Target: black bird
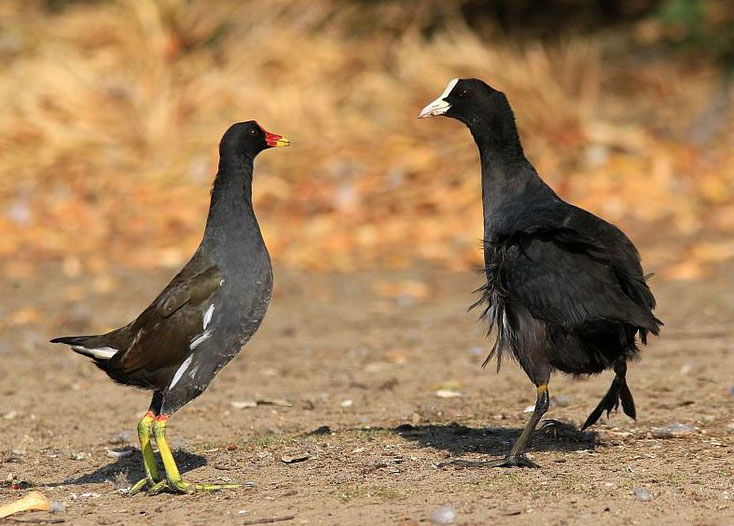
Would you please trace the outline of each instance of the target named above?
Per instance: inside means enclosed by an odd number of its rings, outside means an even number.
[[[563,201],[541,178],[525,156],[517,131],[513,112],[505,95],[477,79],[453,79],[437,99],[422,110],[418,118],[441,115],[459,120],[468,127],[479,149],[481,163],[486,285],[481,288],[482,298],[474,306],[484,304],[490,332],[496,332],[496,340],[484,365],[496,355],[498,370],[504,353],[510,353],[537,387],[537,400],[532,416],[507,457],[494,465],[538,467],[524,455],[531,434],[549,405],[548,383],[552,372],[558,370],[574,376],[596,374],[611,368],[616,372],[611,387],[583,425],[583,429],[595,423],[604,411],[616,409],[621,401],[624,412],[632,418],[636,417],[634,402],[625,378],[628,361],[638,355],[636,337],[646,344],[648,332],[658,335],[662,322],[653,315],[655,300],[646,282],[637,250],[625,234],[615,226],[584,210]]]
[[[146,487],[154,493],[164,490],[189,493],[197,489],[214,490],[238,485],[191,484],[182,479],[165,436],[167,420],[179,409],[204,391],[217,373],[236,355],[260,326],[270,301],[272,288],[272,270],[269,255],[252,207],[252,186],[254,158],[266,148],[290,145],[284,137],[267,132],[255,120],[232,125],[222,137],[219,147],[219,164],[211,195],[211,202],[203,238],[193,257],[136,320],[105,335],[62,337],[50,341],[70,345],[73,350],[94,360],[95,364],[117,382],[154,391],[150,407],[137,425],[146,476],[130,489],[131,495]],[[166,471],[164,477],[159,477],[150,439],[152,430]]]

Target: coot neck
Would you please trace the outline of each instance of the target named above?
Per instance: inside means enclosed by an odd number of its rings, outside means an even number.
[[[513,121],[510,127],[506,127],[499,132],[484,126],[471,126],[471,131],[479,150],[481,163],[482,194],[485,240],[491,240],[501,234],[508,225],[503,224],[507,218],[516,217],[519,209],[530,209],[539,200],[543,200],[555,195],[549,187],[540,179],[531,163],[525,156]]]

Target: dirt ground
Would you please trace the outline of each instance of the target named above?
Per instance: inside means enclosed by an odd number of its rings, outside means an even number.
[[[432,270],[345,275],[314,275],[277,269],[275,293],[267,319],[258,334],[201,397],[180,411],[170,422],[169,435],[185,478],[194,481],[235,481],[247,484],[243,489],[192,495],[124,496],[122,491],[143,474],[134,428],[149,401],[148,393],[115,385],[88,361],[64,347],[46,343],[51,336],[110,330],[137,315],[172,273],[137,274],[119,269],[100,294],[83,277],[67,278],[57,267],[48,266],[36,278],[3,285],[0,313],[7,322],[0,333],[0,504],[35,488],[64,506],[63,512],[18,514],[17,519],[62,520],[69,524],[252,524],[279,518],[284,525],[425,524],[450,518],[459,524],[734,524],[734,325],[734,273],[729,266],[703,282],[653,282],[665,328],[630,369],[629,382],[639,410],[636,423],[619,412],[584,433],[565,429],[557,436],[538,434],[530,451],[541,470],[440,467],[450,459],[497,459],[507,451],[529,414],[522,412],[534,402],[534,388],[515,364],[506,362],[499,374],[480,367],[489,346],[474,313],[465,312],[481,279],[472,273],[455,274]],[[578,381],[556,374],[550,386],[553,403],[548,416],[578,426],[608,389],[611,374]],[[692,428],[673,438],[658,438],[660,428],[676,422]],[[441,390],[461,395],[445,398],[436,395]],[[289,458],[308,457],[301,462],[285,463]]]

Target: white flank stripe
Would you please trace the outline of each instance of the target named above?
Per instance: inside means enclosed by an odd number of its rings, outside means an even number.
[[[215,304],[211,304],[210,306],[205,313],[203,317],[203,329],[206,330],[208,325],[211,321],[215,307]]]
[[[206,330],[198,336],[193,339],[190,344],[190,349],[193,350],[210,337],[212,333],[212,329]]]
[[[72,350],[73,349],[84,354],[90,355],[97,359],[107,360],[113,357],[119,350],[109,347],[90,349],[85,347],[79,346],[72,346]]]
[[[170,385],[169,384],[169,389],[175,386],[191,363],[193,355],[189,355],[186,359],[176,371]]]

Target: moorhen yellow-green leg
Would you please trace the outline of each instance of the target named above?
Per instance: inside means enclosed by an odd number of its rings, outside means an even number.
[[[151,488],[159,482],[157,465],[151,442],[152,425],[154,421],[155,417],[152,411],[147,411],[138,424],[138,434],[143,460],[146,477],[137,482],[128,492],[129,496],[137,493],[142,489],[146,487]]]
[[[223,489],[232,489],[241,487],[241,484],[197,484],[184,481],[181,476],[166,438],[166,428],[168,417],[164,415],[160,415],[153,421],[153,432],[164,466],[166,477],[162,480],[151,487],[149,491],[150,494],[156,494],[166,490],[177,493],[192,493],[195,491],[215,491]]]

